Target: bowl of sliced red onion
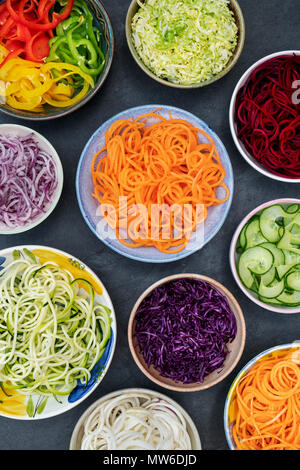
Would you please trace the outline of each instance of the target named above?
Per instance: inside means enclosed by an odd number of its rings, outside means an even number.
[[[49,141],[32,129],[20,125],[10,124],[2,124],[0,128],[0,234],[15,234],[24,232],[33,228],[45,220],[55,208],[61,195],[63,184],[63,171],[61,162],[56,151]]]
[[[300,182],[300,82],[300,51],[289,50],[271,54],[254,63],[243,75],[237,84],[233,93],[230,106],[229,117],[231,133],[238,150],[245,160],[255,169],[262,174],[277,181],[295,183]]]
[[[162,387],[172,390],[184,392],[200,391],[214,386],[230,374],[237,364],[242,354],[245,343],[246,331],[243,313],[236,299],[223,285],[208,277],[197,274],[188,274],[184,273],[170,276],[159,281],[148,288],[139,298],[133,307],[128,326],[128,337],[130,349],[133,357],[140,370],[151,380]]]

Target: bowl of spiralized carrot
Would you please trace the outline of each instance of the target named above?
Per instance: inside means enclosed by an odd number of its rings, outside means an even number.
[[[233,192],[233,173],[229,156],[221,140],[209,126],[196,116],[184,110],[174,107],[158,105],[145,105],[124,111],[106,121],[92,136],[84,148],[78,166],[76,180],[76,189],[79,206],[84,219],[91,230],[103,243],[118,253],[132,259],[145,262],[158,263],[174,261],[185,257],[199,250],[215,236],[222,226],[230,209]]]
[[[300,417],[299,413],[300,401],[300,344],[298,340],[293,343],[286,344],[270,348],[255,357],[242,369],[234,381],[227,396],[224,413],[224,425],[227,442],[231,450],[300,450]]]

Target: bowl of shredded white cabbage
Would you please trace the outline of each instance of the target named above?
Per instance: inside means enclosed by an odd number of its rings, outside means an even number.
[[[126,35],[128,45],[134,59],[145,73],[162,84],[177,88],[196,88],[211,84],[226,75],[235,65],[241,54],[245,39],[245,25],[241,8],[236,0],[133,0],[128,10],[126,21]]]

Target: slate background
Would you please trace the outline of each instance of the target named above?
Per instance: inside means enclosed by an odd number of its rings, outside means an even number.
[[[50,122],[32,123],[11,118],[1,113],[0,123],[17,123],[27,125],[43,134],[56,148],[62,160],[65,176],[65,183],[62,197],[54,213],[38,227],[24,234],[0,237],[0,249],[26,243],[52,246],[67,251],[84,262],[99,275],[108,289],[115,307],[118,325],[118,339],[115,355],[111,366],[102,383],[87,400],[74,409],[54,418],[40,421],[22,422],[0,417],[0,449],[67,449],[73,428],[84,410],[98,398],[109,392],[127,387],[144,387],[163,392],[179,402],[190,413],[198,428],[204,449],[227,449],[223,426],[223,411],[226,395],[232,381],[243,365],[255,355],[267,348],[300,338],[300,315],[286,316],[269,312],[256,306],[248,300],[236,285],[229,268],[228,254],[231,238],[236,227],[244,216],[261,203],[280,197],[300,197],[299,185],[276,182],[259,174],[245,162],[236,149],[231,136],[228,121],[229,102],[236,83],[244,71],[257,60],[268,54],[289,49],[299,49],[300,0],[240,0],[246,23],[246,42],[241,58],[231,73],[220,81],[206,88],[187,91],[172,89],[161,85],[150,79],[137,67],[127,47],[124,26],[129,0],[102,0],[112,20],[116,43],[115,55],[111,72],[103,88],[92,101],[80,110],[65,118]],[[181,261],[164,265],[150,265],[129,260],[109,250],[92,234],[83,220],[77,204],[75,192],[75,177],[77,165],[83,147],[93,132],[107,119],[126,108],[150,103],[158,103],[181,107],[197,115],[209,124],[223,141],[230,155],[235,175],[235,193],[230,214],[218,235],[201,251]],[[245,351],[236,369],[226,380],[209,390],[195,393],[177,393],[161,389],[150,381],[139,371],[130,354],[127,341],[127,322],[132,306],[139,295],[152,283],[167,275],[182,272],[192,272],[208,275],[223,283],[238,299],[244,311],[247,327],[247,337]]]

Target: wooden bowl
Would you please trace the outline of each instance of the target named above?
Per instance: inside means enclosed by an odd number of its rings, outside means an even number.
[[[131,353],[137,365],[140,369],[150,380],[164,388],[180,392],[193,392],[207,389],[215,385],[220,382],[231,373],[236,366],[240,359],[244,349],[246,336],[246,328],[243,313],[240,306],[235,298],[223,285],[208,277],[197,274],[190,274],[184,273],[166,277],[150,286],[138,299],[133,308],[129,319],[128,330],[128,340]],[[134,337],[135,333],[135,317],[138,309],[144,299],[157,287],[174,280],[183,279],[185,278],[194,279],[199,279],[209,283],[222,293],[226,297],[230,307],[235,316],[237,324],[237,334],[232,343],[228,343],[229,354],[227,356],[223,368],[215,371],[205,378],[203,382],[187,384],[176,382],[171,379],[164,377],[152,366],[148,367],[137,345]]]
[[[131,28],[132,21],[134,16],[140,7],[137,1],[133,0],[130,5],[127,13],[126,22],[126,37],[129,49],[135,61],[146,74],[158,82],[164,85],[175,88],[184,89],[190,89],[202,87],[211,84],[225,76],[236,64],[242,52],[245,40],[245,23],[242,11],[237,0],[229,0],[230,7],[233,12],[238,29],[238,40],[236,48],[232,56],[224,69],[212,78],[205,81],[188,85],[182,85],[177,83],[173,83],[165,79],[163,79],[154,74],[143,62],[137,52],[132,39]],[[140,0],[144,2],[146,0]]]

